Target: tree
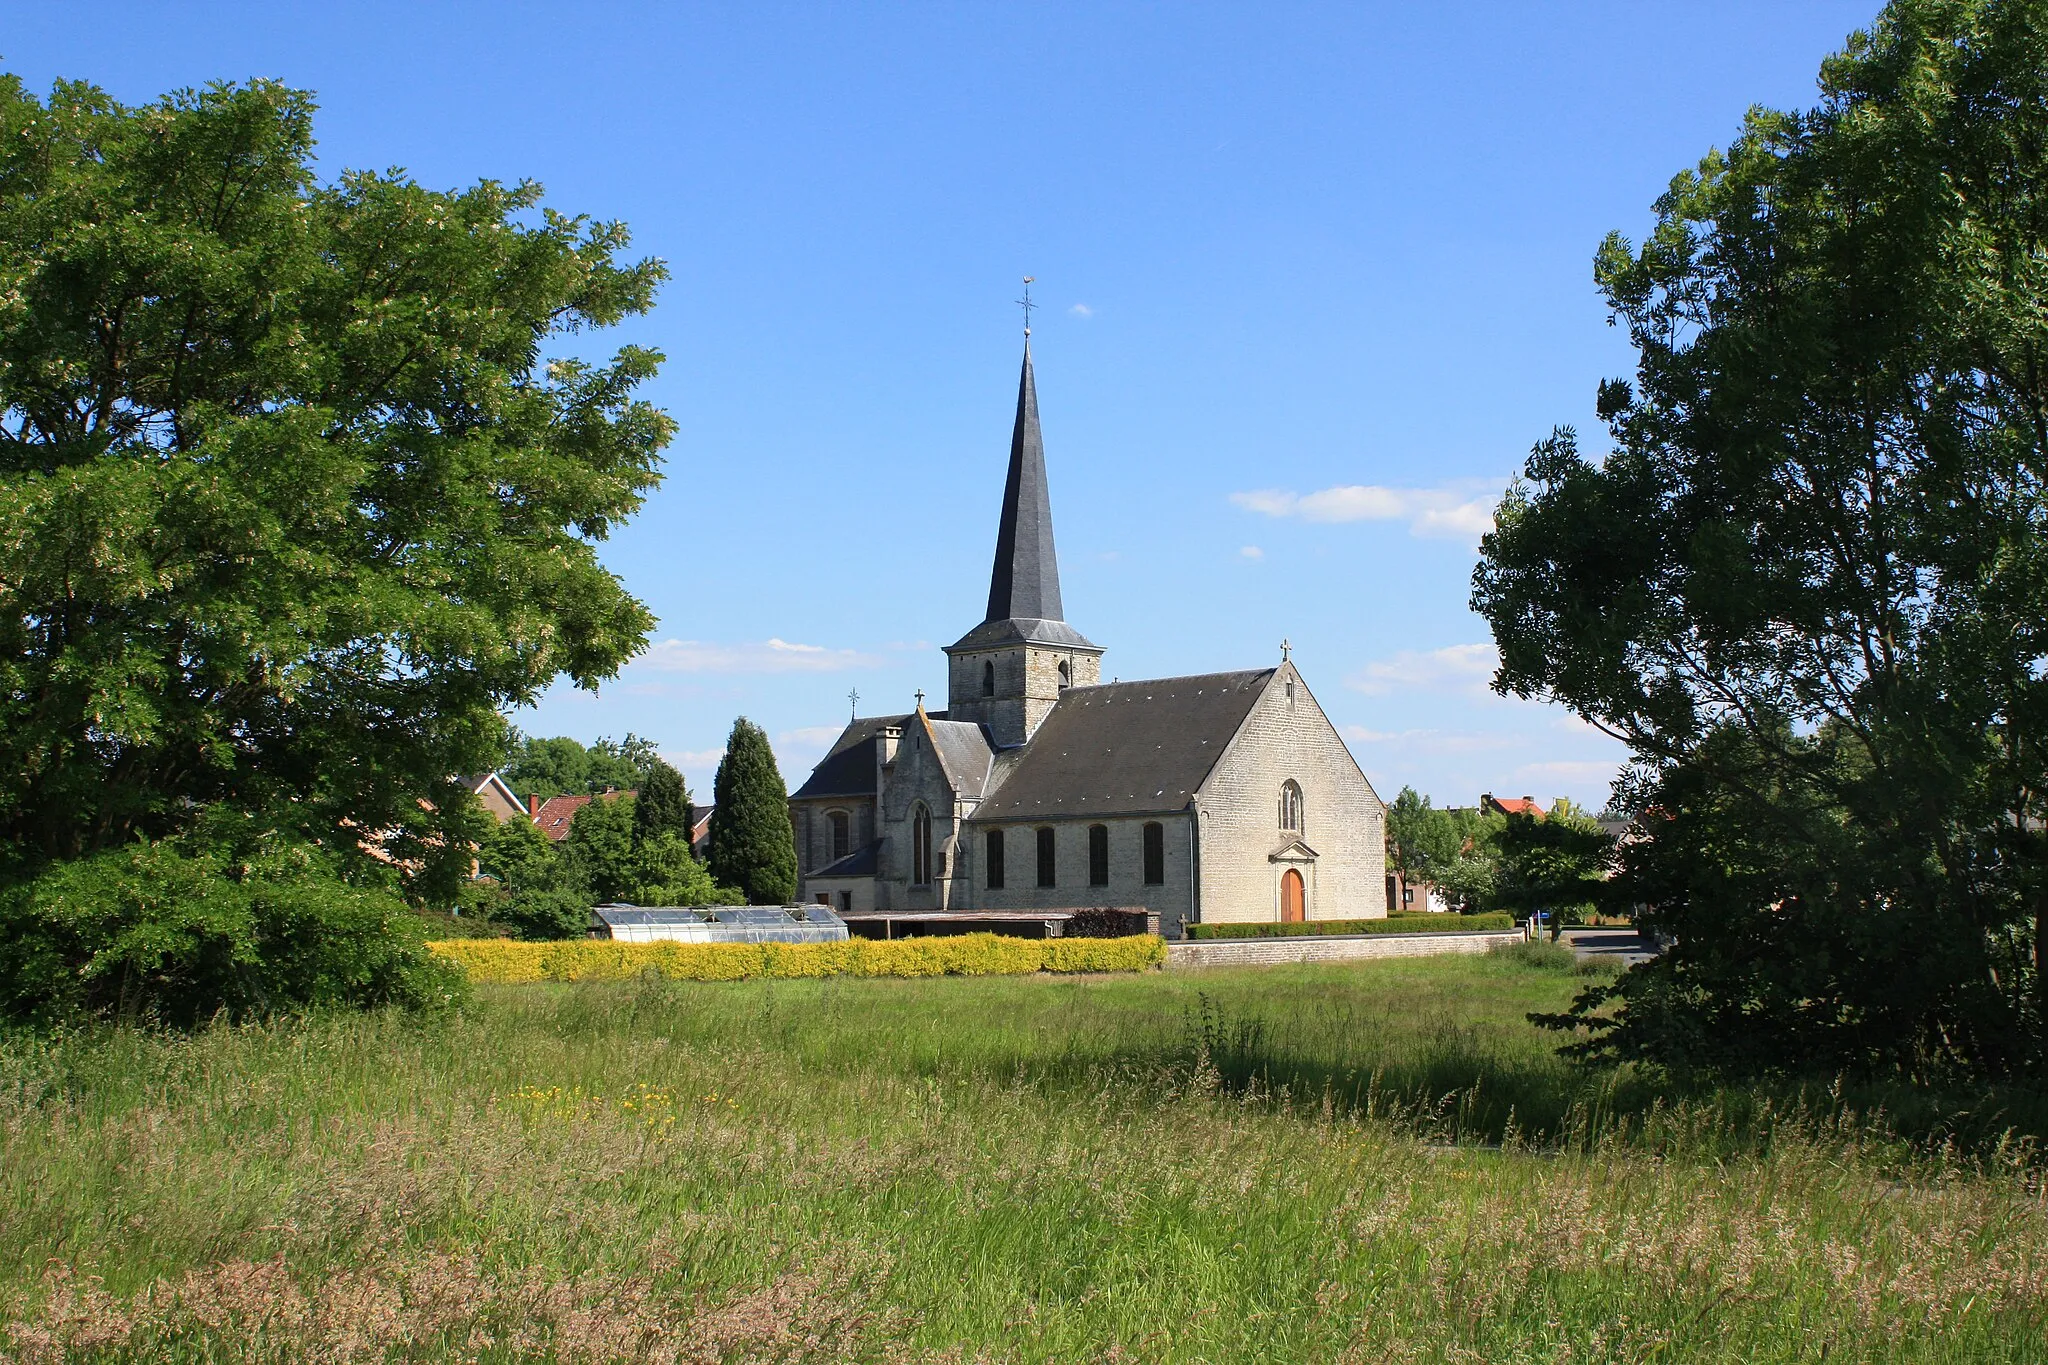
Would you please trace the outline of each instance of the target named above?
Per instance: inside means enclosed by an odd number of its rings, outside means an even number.
[[[520,939],[545,940],[581,937],[587,929],[591,899],[561,848],[529,820],[516,818],[496,824],[477,849],[478,871],[496,884],[499,892],[488,900],[488,918],[509,927]]]
[[[623,262],[625,227],[545,210],[533,183],[433,192],[400,176],[351,171],[322,186],[312,173],[312,97],[272,82],[213,86],[130,109],[89,84],[58,83],[45,105],[0,76],[0,563],[0,843],[33,864],[180,834],[210,805],[259,812],[359,867],[365,831],[380,831],[419,893],[451,898],[477,828],[454,774],[490,768],[504,747],[503,711],[532,701],[560,673],[593,688],[644,644],[652,617],[597,560],[593,547],[654,488],[672,420],[632,395],[661,357],[630,345],[602,365],[546,353],[568,334],[646,312],[666,271],[658,261]]]
[[[521,735],[514,730],[500,774],[518,795],[547,797],[635,790],[659,760],[654,743],[630,733],[620,742],[601,737],[587,748],[571,737],[538,738]]]
[[[686,850],[695,821],[694,809],[687,787],[680,773],[658,757],[653,759],[640,783],[635,803],[634,839],[637,845],[664,834],[681,836]]]
[[[1567,922],[1577,922],[1601,898],[1613,851],[1613,841],[1598,823],[1562,798],[1545,817],[1522,813],[1508,814],[1491,836],[1497,867],[1488,899],[1491,906],[1527,917],[1541,911],[1548,917],[1554,942]]]
[[[1479,909],[1492,893],[1495,873],[1495,851],[1491,836],[1498,821],[1472,809],[1433,808],[1429,798],[1405,787],[1388,809],[1388,828],[1395,865],[1408,878],[1433,884],[1446,901],[1467,912]]]
[[[2011,0],[1900,0],[1822,68],[1822,103],[1803,114],[1754,110],[1734,144],[1673,181],[1641,248],[1610,235],[1596,257],[1596,277],[1640,355],[1634,382],[1604,382],[1597,403],[1615,447],[1599,464],[1582,457],[1568,428],[1538,445],[1485,542],[1473,594],[1501,649],[1498,691],[1558,699],[1635,751],[1626,804],[1642,814],[1614,888],[1676,946],[1575,1009],[1599,1051],[1686,1066],[1867,1068],[2012,1076],[2048,1069],[2048,561],[2048,30],[2036,6]]]
[[[630,796],[596,796],[579,808],[562,843],[563,854],[577,884],[599,903],[626,900],[637,879],[634,863],[634,798]]]
[[[709,863],[711,874],[720,883],[739,888],[751,904],[781,904],[794,899],[797,883],[797,863],[786,789],[765,732],[741,716],[734,724],[714,780],[714,804],[709,833]]]

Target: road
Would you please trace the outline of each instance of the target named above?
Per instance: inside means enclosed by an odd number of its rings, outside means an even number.
[[[1655,945],[1631,928],[1597,928],[1580,927],[1564,929],[1562,939],[1579,959],[1618,958],[1626,965],[1632,966],[1656,955]]]

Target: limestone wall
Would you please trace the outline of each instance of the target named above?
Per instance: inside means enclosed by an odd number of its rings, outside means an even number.
[[[1367,935],[1323,938],[1286,938],[1168,942],[1166,964],[1169,968],[1278,965],[1460,953],[1484,953],[1496,946],[1524,941],[1523,930]]]
[[[1190,816],[1184,813],[998,824],[968,823],[960,848],[970,890],[962,893],[962,904],[987,909],[1062,909],[1101,906],[1143,907],[1160,915],[1162,932],[1169,938],[1177,936],[1179,922],[1192,915],[1194,858],[1190,846]],[[1143,883],[1143,826],[1150,821],[1163,826],[1164,882],[1148,886]],[[1089,886],[1088,829],[1098,823],[1109,831],[1109,884],[1105,887]],[[1005,834],[1005,886],[998,890],[987,887],[986,832],[999,827]],[[1037,886],[1037,830],[1042,827],[1055,831],[1056,886]]]
[[[1238,734],[1196,796],[1200,819],[1200,915],[1205,922],[1277,921],[1281,918],[1280,883],[1285,868],[1295,866],[1304,876],[1306,919],[1366,919],[1386,915],[1384,808],[1331,723],[1290,664],[1278,669]],[[1282,864],[1272,858],[1289,837],[1280,827],[1279,806],[1282,784],[1291,779],[1303,789],[1305,817],[1301,840],[1316,852],[1314,859]]]

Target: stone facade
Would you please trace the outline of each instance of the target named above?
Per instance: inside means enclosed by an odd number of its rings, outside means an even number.
[[[1073,909],[1097,907],[1142,907],[1159,916],[1163,932],[1176,937],[1178,925],[1196,915],[1194,821],[1186,810],[1134,816],[1033,821],[976,821],[967,826],[964,852],[974,904],[987,909]],[[1144,878],[1144,830],[1149,823],[1161,826],[1162,881],[1149,885]],[[1092,827],[1104,827],[1108,848],[1108,883],[1091,885],[1089,838]],[[1054,836],[1054,886],[1037,885],[1038,830],[1049,829]],[[989,887],[988,833],[1000,830],[1004,839],[1004,885],[998,888]]]
[[[1208,922],[1274,921],[1281,918],[1281,880],[1290,867],[1304,877],[1306,919],[1366,919],[1386,916],[1384,808],[1346,746],[1290,662],[1279,669],[1197,795],[1202,919]],[[1301,789],[1301,829],[1291,832],[1280,827],[1282,786],[1291,781]]]

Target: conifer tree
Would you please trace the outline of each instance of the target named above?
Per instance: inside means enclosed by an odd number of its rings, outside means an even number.
[[[677,770],[661,759],[654,758],[639,786],[635,807],[634,840],[637,846],[663,834],[678,835],[687,843],[694,823],[694,808],[684,780]]]
[[[786,789],[764,730],[742,717],[736,720],[714,782],[714,807],[710,829],[709,866],[717,882],[742,889],[751,904],[782,904],[795,898],[797,879],[797,864]]]

